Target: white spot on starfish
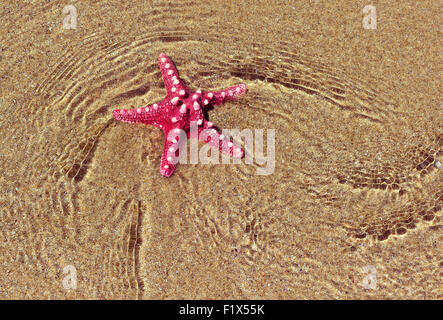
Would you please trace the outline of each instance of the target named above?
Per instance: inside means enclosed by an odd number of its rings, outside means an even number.
[[[171,99],[171,103],[173,104],[177,104],[179,99],[178,97],[173,97],[175,98]]]

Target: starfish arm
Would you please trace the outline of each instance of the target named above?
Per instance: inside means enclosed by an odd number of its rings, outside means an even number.
[[[187,90],[183,82],[179,77],[178,72],[172,60],[165,54],[161,53],[159,56],[158,61],[159,68],[160,68],[164,84],[168,95],[179,95],[183,96],[186,94]]]
[[[243,158],[244,154],[244,150],[237,144],[231,141],[218,131],[212,127],[212,123],[205,120],[203,126],[198,128],[198,134],[199,140],[204,142],[208,144],[213,148],[218,150],[224,154],[237,158]]]
[[[170,153],[169,149],[173,144],[165,138],[165,140],[162,155],[160,167],[160,172],[162,176],[169,177],[174,172],[176,165],[177,164],[174,164],[168,160],[169,155],[168,154]]]
[[[142,123],[151,124],[155,125],[161,117],[163,112],[162,110],[163,108],[161,104],[155,104],[157,103],[134,109],[117,109],[113,110],[113,114],[115,119],[120,121],[132,123]]]
[[[179,155],[178,154],[181,143],[186,140],[181,138],[180,137],[180,133],[174,134],[170,134],[171,130],[167,131],[166,129],[165,134],[165,138],[160,167],[160,172],[162,176],[169,177],[173,173],[177,164],[175,157]],[[178,129],[173,129],[180,131]]]
[[[203,96],[204,105],[209,104],[216,106],[214,105],[219,105],[226,101],[232,100],[242,95],[247,92],[247,88],[245,84],[239,84],[219,91],[205,92]]]

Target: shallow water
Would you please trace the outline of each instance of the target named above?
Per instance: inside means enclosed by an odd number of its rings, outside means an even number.
[[[323,298],[441,298],[443,174],[443,122],[441,58],[438,32],[432,18],[438,11],[438,4],[432,1],[395,5],[386,1],[377,3],[377,30],[367,30],[362,27],[364,1],[344,1],[332,5],[320,0],[289,2],[243,1],[235,5],[230,1],[180,1],[168,2],[144,1],[135,6],[116,1],[98,5],[91,1],[76,4],[78,19],[76,30],[63,29],[63,1],[41,4],[37,1],[3,5],[0,12],[4,26],[0,32],[1,57],[0,144],[1,298],[113,298],[134,299],[211,298],[266,299]],[[158,174],[164,133],[151,126],[118,122],[112,118],[112,109],[140,106],[163,99],[164,89],[157,63],[158,53],[165,52],[174,60],[182,78],[192,88],[218,90],[243,81],[249,87],[246,96],[208,111],[209,118],[220,128],[265,129],[275,129],[275,171],[269,175],[257,175],[258,161],[236,165],[180,164],[169,179]],[[368,265],[376,271],[376,288],[364,288]],[[76,273],[76,288],[66,289],[66,276]]]

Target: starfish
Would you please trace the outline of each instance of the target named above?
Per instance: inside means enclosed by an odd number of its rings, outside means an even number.
[[[236,158],[243,158],[244,150],[235,144],[213,127],[213,123],[204,119],[203,109],[212,106],[220,105],[226,101],[231,100],[245,93],[247,89],[245,84],[240,84],[218,91],[193,91],[184,84],[172,60],[162,52],[158,57],[158,61],[166,91],[166,96],[162,101],[134,109],[117,109],[112,111],[116,120],[132,123],[143,123],[152,125],[163,130],[165,139],[160,167],[160,174],[168,178],[174,171],[176,166],[176,158],[178,154],[180,145],[185,137],[180,134],[184,131],[188,137],[197,138],[223,153]],[[190,131],[191,123],[197,125],[198,137],[191,136]]]

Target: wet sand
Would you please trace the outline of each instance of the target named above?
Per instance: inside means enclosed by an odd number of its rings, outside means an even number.
[[[371,31],[362,27],[364,1],[340,1],[333,5],[325,1],[197,1],[141,1],[136,5],[119,2],[73,1],[78,17],[76,29],[63,29],[65,1],[25,1],[1,5],[0,58],[0,226],[0,299],[424,299],[443,298],[442,206],[443,202],[443,112],[439,6],[437,1],[377,2],[377,28]],[[145,105],[163,99],[164,89],[156,58],[161,51],[172,57],[184,81],[192,88],[218,90],[243,81],[249,87],[247,95],[209,111],[209,119],[221,128],[258,129],[275,129],[275,171],[269,175],[256,175],[259,163],[232,165],[180,164],[169,179],[158,174],[164,133],[152,126],[114,121],[111,110]]]

